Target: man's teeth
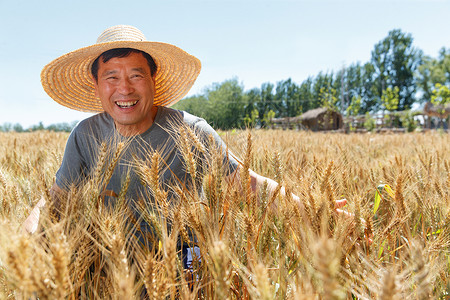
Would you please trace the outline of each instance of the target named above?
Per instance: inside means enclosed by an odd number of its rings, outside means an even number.
[[[131,107],[135,105],[138,101],[137,100],[135,101],[131,101],[133,102],[127,101],[117,101],[116,103],[119,107],[124,108]]]

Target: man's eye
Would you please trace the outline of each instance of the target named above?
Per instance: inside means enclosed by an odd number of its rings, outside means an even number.
[[[115,80],[118,78],[114,76],[110,76],[110,77],[105,78],[108,80]]]

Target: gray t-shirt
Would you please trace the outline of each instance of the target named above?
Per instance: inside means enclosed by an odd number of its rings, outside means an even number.
[[[193,187],[191,175],[187,172],[185,162],[176,137],[178,126],[188,126],[197,133],[201,140],[207,141],[212,134],[216,143],[222,150],[225,173],[232,173],[238,167],[238,163],[232,156],[227,154],[226,145],[212,127],[203,119],[184,112],[165,107],[158,107],[154,122],[146,132],[132,138],[124,138],[116,131],[113,119],[105,112],[93,116],[80,122],[73,130],[68,139],[61,167],[56,174],[56,184],[61,188],[67,190],[73,185],[77,185],[91,177],[97,166],[101,144],[105,142],[110,152],[109,156],[113,155],[118,143],[123,141],[126,145],[110,179],[105,188],[109,192],[105,198],[106,205],[114,204],[115,198],[110,195],[119,195],[128,175],[130,177],[130,181],[126,196],[128,202],[134,207],[133,203],[140,200],[152,201],[151,191],[142,181],[135,166],[137,162],[150,164],[152,155],[155,150],[159,152],[163,161],[162,166],[166,166],[160,174],[160,184],[169,194],[170,201],[172,191],[170,187],[174,184],[184,184],[188,189]],[[201,170],[205,158],[197,153],[196,158],[198,169]],[[197,190],[201,190],[199,178],[197,182]]]

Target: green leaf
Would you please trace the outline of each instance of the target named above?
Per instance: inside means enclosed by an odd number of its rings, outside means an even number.
[[[381,196],[380,191],[379,193],[378,188],[375,193],[374,206],[373,212],[375,215],[377,211],[381,202],[382,197]]]
[[[385,243],[386,243],[386,240],[384,240],[383,243],[382,243],[378,253],[378,258],[381,258],[381,256],[383,252]]]
[[[389,195],[393,198],[395,197],[395,193],[394,192],[390,186],[386,184],[384,187],[384,188]]]

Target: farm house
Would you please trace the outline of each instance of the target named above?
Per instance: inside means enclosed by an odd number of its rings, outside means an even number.
[[[308,111],[299,116],[293,117],[280,118],[272,119],[272,122],[275,128],[291,129],[295,128],[302,129],[308,129],[313,131],[336,130],[343,128],[343,120],[342,115],[338,112],[326,107],[322,107],[314,109]]]

